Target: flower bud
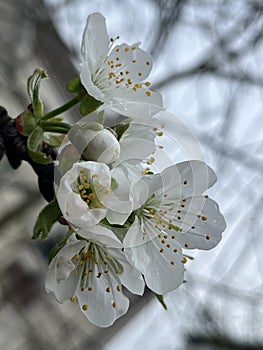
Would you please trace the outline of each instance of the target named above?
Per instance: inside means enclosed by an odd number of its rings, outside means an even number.
[[[103,163],[109,164],[115,161],[119,158],[120,152],[120,146],[118,141],[114,135],[108,130],[103,128],[102,124],[95,122],[94,122],[81,125],[80,124],[76,125],[70,130],[69,137],[70,140],[77,149],[87,160],[96,161]]]

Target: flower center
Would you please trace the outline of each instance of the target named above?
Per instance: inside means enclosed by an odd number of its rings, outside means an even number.
[[[103,276],[113,272],[114,273],[119,274],[123,272],[123,268],[121,264],[115,259],[107,253],[103,247],[92,242],[87,242],[87,246],[81,249],[79,253],[74,256],[71,260],[74,263],[75,267],[74,273],[76,274],[81,273],[81,281],[80,288],[83,292],[87,287],[88,291],[92,291],[93,287],[92,286],[94,275],[99,279]]]
[[[100,194],[101,190],[107,191],[107,189],[103,189],[101,185],[97,182],[94,186],[93,180],[99,175],[95,174],[94,173],[91,177],[89,173],[86,169],[82,169],[81,172],[80,176],[78,178],[78,182],[77,187],[80,195],[83,201],[87,204],[90,209],[99,208],[103,207],[103,204],[100,199]],[[110,191],[108,188],[108,192]]]
[[[105,60],[101,66],[94,75],[93,80],[94,84],[100,89],[105,92],[112,89],[123,87],[133,90],[135,92],[144,87],[149,88],[151,84],[149,81],[141,83],[143,75],[142,63],[144,63],[146,67],[151,65],[151,61],[144,58],[145,62],[141,62],[140,57],[136,58],[136,51],[138,48],[137,44],[131,46],[125,45],[118,46],[114,48],[112,47],[115,42],[119,37],[115,39],[111,39],[112,44],[110,45],[108,54],[105,59]],[[150,97],[153,93],[149,90],[145,91],[146,96]]]

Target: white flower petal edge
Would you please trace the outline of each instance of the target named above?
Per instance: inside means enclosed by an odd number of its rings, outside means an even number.
[[[148,77],[152,67],[152,60],[150,54],[140,49],[138,43],[131,45],[123,44],[113,47],[114,39],[111,43],[107,31],[104,16],[98,13],[94,13],[88,16],[87,23],[83,34],[82,45],[82,53],[84,61],[80,64],[80,78],[83,85],[89,94],[98,100],[107,104],[116,111],[126,116],[134,117],[141,112],[145,112],[151,116],[163,109],[162,96],[156,92],[149,91],[150,82],[141,82]]]
[[[98,326],[105,327],[112,325],[115,320],[127,312],[129,304],[129,300],[122,292],[122,284],[132,292],[142,295],[144,290],[144,282],[141,275],[128,261],[122,251],[122,244],[110,230],[99,225],[79,230],[78,234],[83,239],[71,242],[61,249],[51,263],[48,272],[46,282],[46,290],[55,294],[58,301],[63,302],[69,299],[72,301],[78,301],[82,311],[89,321]],[[60,279],[63,274],[64,279]]]
[[[161,174],[150,176],[145,176],[144,184],[148,186],[148,197],[145,201],[144,194],[140,194],[142,186],[138,186],[138,202],[144,201],[143,205],[135,213],[137,217],[125,236],[123,243],[127,257],[144,276],[147,286],[156,293],[163,294],[177,288],[183,279],[183,265],[186,261],[182,254],[182,248],[189,249],[211,249],[219,242],[226,227],[226,224],[217,204],[206,195],[201,195],[207,188],[213,185],[216,180],[213,170],[202,161],[190,161],[177,164],[166,169]]]

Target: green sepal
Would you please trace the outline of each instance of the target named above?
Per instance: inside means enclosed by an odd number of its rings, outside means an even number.
[[[34,113],[34,116],[38,119],[42,117],[43,109],[43,104],[40,98],[40,88],[41,80],[47,78],[48,76],[44,69],[36,69],[33,74],[29,77],[27,84],[27,88],[29,96],[31,100]]]
[[[98,109],[98,107],[102,105],[102,102],[97,100],[93,97],[87,94],[81,101],[80,104],[80,113],[84,116],[85,116],[93,112]]]
[[[67,244],[69,238],[72,234],[74,231],[73,229],[69,229],[69,230],[66,235],[64,239],[60,242],[55,244],[55,245],[51,250],[49,253],[48,257],[48,261],[49,265],[50,263],[61,249]]]
[[[79,93],[80,91],[85,90],[84,86],[81,83],[80,77],[78,77],[68,82],[66,86],[68,91],[71,92]]]
[[[157,298],[157,299],[161,304],[165,310],[167,310],[167,306],[164,300],[164,299],[163,295],[154,293]]]
[[[47,121],[45,120],[41,120],[39,123],[39,124],[43,130],[43,131],[48,132],[52,132],[57,133],[66,134],[70,131],[71,127],[71,125],[67,123],[62,122],[58,121],[60,122],[53,121],[53,118]]]
[[[23,114],[23,130],[25,134],[26,135],[30,135],[30,134],[34,129],[35,128],[37,123],[36,119],[33,114],[30,110],[26,110]]]
[[[37,163],[44,164],[48,164],[52,161],[51,157],[46,155],[45,153],[41,152],[42,148],[43,140],[43,135],[44,133],[40,126],[36,126],[32,133],[29,136],[27,142],[27,149],[28,153],[31,158],[31,159]]]
[[[116,131],[115,129],[117,135],[117,139],[120,140],[121,137],[128,128],[129,128],[130,124],[128,123],[124,124],[123,124],[117,127]]]
[[[53,135],[49,133],[45,132],[43,135],[43,142],[44,142],[50,146],[51,147],[60,147],[61,144],[63,140],[63,135],[62,137],[60,136]]]
[[[35,224],[32,239],[36,239],[40,237],[43,240],[47,238],[50,231],[53,226],[58,220],[61,216],[61,211],[56,200],[57,199],[54,199],[46,206],[42,209],[39,215]]]

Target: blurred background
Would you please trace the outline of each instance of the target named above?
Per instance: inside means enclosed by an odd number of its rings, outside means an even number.
[[[165,296],[168,312],[147,292],[143,298],[133,298],[128,313],[108,329],[100,329],[90,324],[75,305],[68,303],[61,305],[45,292],[43,283],[47,269],[48,241],[42,244],[31,240],[33,226],[39,211],[46,204],[37,189],[37,178],[28,164],[24,164],[17,170],[13,170],[5,158],[0,162],[0,349],[15,350],[65,350],[102,349],[106,350],[133,349],[201,350],[212,349],[263,349],[263,174],[263,0],[141,0],[139,4],[131,0],[18,0],[0,1],[0,102],[13,118],[26,109],[29,102],[26,90],[26,81],[36,67],[47,69],[50,79],[43,83],[42,96],[47,110],[55,108],[72,97],[65,90],[65,83],[78,75],[81,39],[87,15],[95,11],[101,12],[107,19],[108,30],[112,37],[121,36],[121,42],[133,43],[141,40],[142,48],[152,53],[154,60],[153,72],[150,78],[154,88],[161,92],[167,109],[185,122],[198,139],[207,161],[218,175],[218,181],[209,194],[219,202],[228,225],[221,242],[214,250],[194,253],[195,259],[187,264],[186,282],[177,290]],[[77,109],[66,116],[73,121],[77,116]],[[54,229],[59,232],[59,226]]]

